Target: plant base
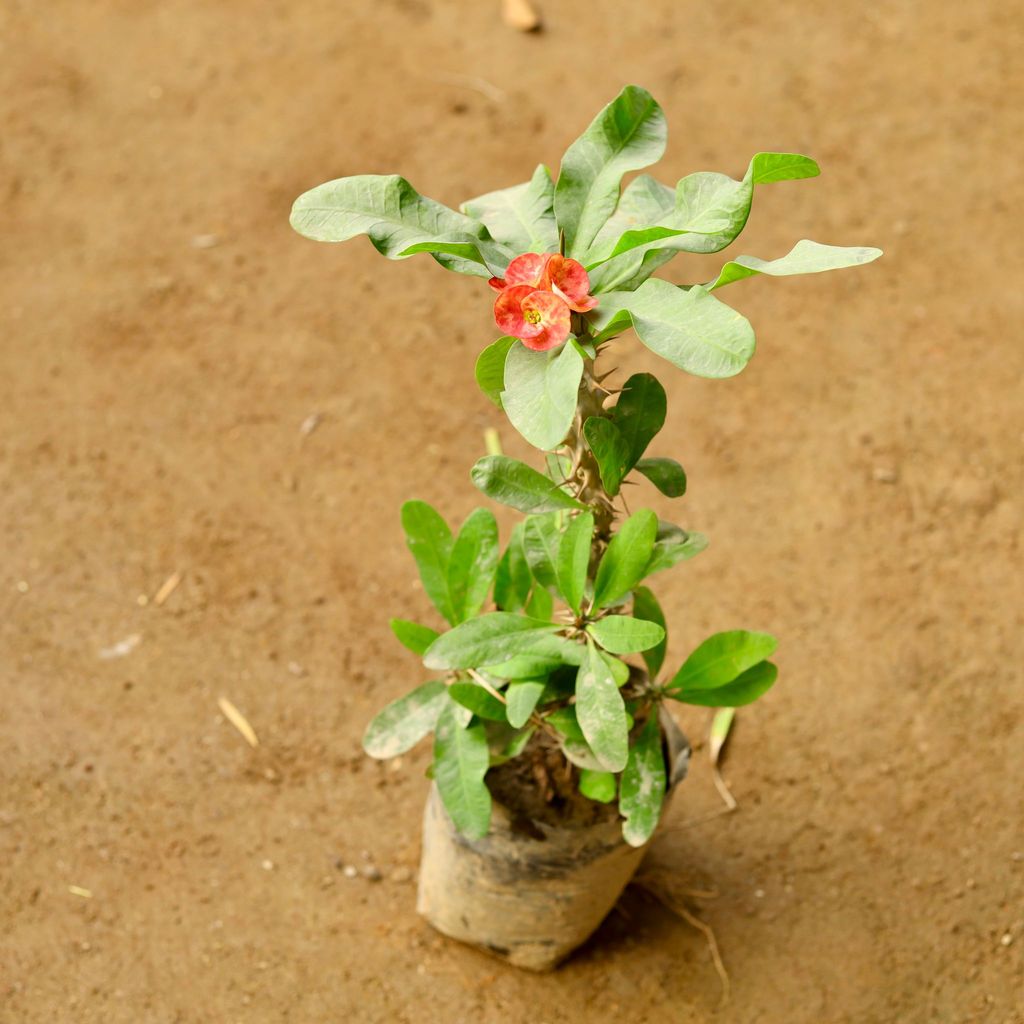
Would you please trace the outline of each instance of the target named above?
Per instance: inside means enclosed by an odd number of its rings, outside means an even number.
[[[622,839],[620,819],[574,827],[553,827],[542,822],[512,817],[507,808],[495,802],[490,833],[481,840],[469,840],[457,833],[435,787],[431,787],[425,810],[417,911],[441,933],[499,956],[514,966],[537,971],[552,970],[590,936],[610,911],[639,866],[647,847],[633,848]],[[669,780],[665,809],[678,782],[685,776],[690,752],[688,742],[669,715],[661,713]]]

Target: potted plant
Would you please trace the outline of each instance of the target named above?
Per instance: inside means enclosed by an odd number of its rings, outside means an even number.
[[[641,174],[620,191],[622,176],[659,160],[667,141],[664,114],[649,92],[631,85],[603,110],[564,154],[557,180],[541,165],[527,182],[466,201],[459,213],[421,195],[400,176],[363,175],[326,182],[297,198],[291,225],[308,238],[335,243],[365,233],[379,252],[393,260],[427,252],[444,268],[486,280],[501,337],[483,350],[475,366],[478,386],[542,456],[541,470],[494,451],[473,465],[471,479],[484,495],[523,514],[503,547],[492,511],[478,507],[454,533],[439,512],[419,500],[402,506],[402,524],[425,589],[445,628],[392,619],[396,638],[420,658],[432,676],[377,714],[365,732],[364,749],[379,759],[400,755],[433,732],[432,780],[424,824],[418,909],[441,931],[533,969],[550,969],[591,934],[628,883],[687,764],[688,746],[665,707],[672,701],[719,708],[745,705],[765,693],[776,679],[774,638],[763,632],[732,630],[705,639],[675,670],[664,674],[666,619],[646,580],[702,552],[707,539],[640,508],[628,513],[621,490],[632,473],[644,477],[668,498],[681,498],[688,482],[678,461],[647,452],[666,419],[666,392],[654,376],[641,372],[612,387],[603,358],[627,328],[672,366],[704,378],[726,378],[741,372],[755,350],[749,321],[719,300],[717,291],[748,276],[810,273],[867,263],[881,255],[877,248],[825,246],[805,239],[777,260],[738,255],[702,284],[679,286],[651,275],[678,252],[715,253],[730,244],[745,226],[756,186],[818,175],[813,159],[790,153],[758,153],[741,179],[710,172],[690,173],[671,188]]]

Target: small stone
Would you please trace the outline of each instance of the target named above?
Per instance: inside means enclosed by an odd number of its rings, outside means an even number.
[[[359,873],[358,869],[353,865],[345,865],[342,870],[345,877],[352,879],[358,877]]]
[[[217,246],[220,242],[220,238],[216,234],[208,233],[195,235],[191,239],[191,244],[193,248],[200,249],[208,249]]]
[[[288,671],[294,676],[301,677],[305,675],[305,669],[301,664],[295,661],[289,661],[287,667]]]
[[[362,876],[368,880],[376,882],[381,880],[383,876],[379,869],[374,864],[365,864],[362,869]]]
[[[898,473],[896,469],[890,466],[875,466],[872,471],[872,479],[876,482],[887,484],[895,484],[898,480]]]
[[[261,863],[261,867],[266,871],[272,871],[274,868],[274,864],[272,860],[268,859],[264,859]]]
[[[30,588],[30,586],[28,582],[24,580],[19,580],[16,585],[16,589],[19,593],[24,594],[28,592]]]
[[[1013,941],[1013,936],[1011,932],[1007,932],[1002,935],[1000,939],[1000,943],[1003,947],[1007,947],[1011,945]]]
[[[762,899],[766,896],[765,890],[761,889],[757,889],[755,892],[755,897],[758,899]]]
[[[392,870],[389,876],[390,880],[397,883],[406,883],[412,880],[412,871],[407,867],[402,866]]]

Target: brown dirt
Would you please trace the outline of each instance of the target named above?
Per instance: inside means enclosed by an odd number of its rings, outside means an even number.
[[[407,1021],[495,1022],[1021,1022],[1024,987],[1024,694],[1021,669],[1022,291],[1007,271],[1019,263],[1022,181],[1014,151],[1022,134],[1020,4],[923,0],[891,4],[545,3],[546,32],[525,37],[502,26],[493,3],[387,0],[374,3],[14,2],[0,10],[2,616],[0,1017],[4,1022]],[[529,977],[435,936],[413,913],[424,750],[389,768],[361,756],[358,736],[372,711],[422,676],[387,632],[386,616],[424,613],[396,513],[413,494],[462,517],[476,501],[466,473],[496,415],[472,385],[472,359],[493,334],[484,290],[421,259],[386,265],[365,242],[319,247],[289,232],[287,206],[299,191],[334,174],[397,171],[445,202],[524,179],[539,158],[553,164],[572,135],[625,80],[643,82],[665,103],[674,134],[660,176],[704,168],[740,173],[754,150],[796,148],[821,159],[822,180],[763,188],[741,251],[772,257],[800,237],[884,246],[885,260],[860,272],[738,284],[728,295],[759,328],[760,353],[742,378],[716,384],[667,375],[671,414],[662,447],[687,465],[692,489],[676,516],[713,537],[709,552],[658,582],[674,629],[672,659],[710,630],[744,624],[780,635],[782,682],[739,720],[727,769],[740,811],[659,839],[653,866],[685,887],[719,890],[701,904],[733,977],[731,1007],[715,1017],[719,986],[702,936],[650,902],[631,898],[578,957],[553,977]],[[671,810],[675,827],[717,806],[701,757]],[[255,752],[217,713],[221,694],[238,704],[263,741]],[[621,365],[630,372],[654,365],[636,343],[621,344]],[[151,597],[174,570],[185,578],[161,607]],[[376,866],[384,880],[348,876],[335,865]],[[141,639],[123,658],[98,653],[133,634]],[[696,737],[704,716],[683,716]]]

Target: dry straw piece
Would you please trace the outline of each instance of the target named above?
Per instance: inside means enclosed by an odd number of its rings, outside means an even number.
[[[239,732],[252,748],[259,747],[259,740],[254,730],[248,721],[231,701],[224,697],[219,697],[218,705],[223,715]]]

